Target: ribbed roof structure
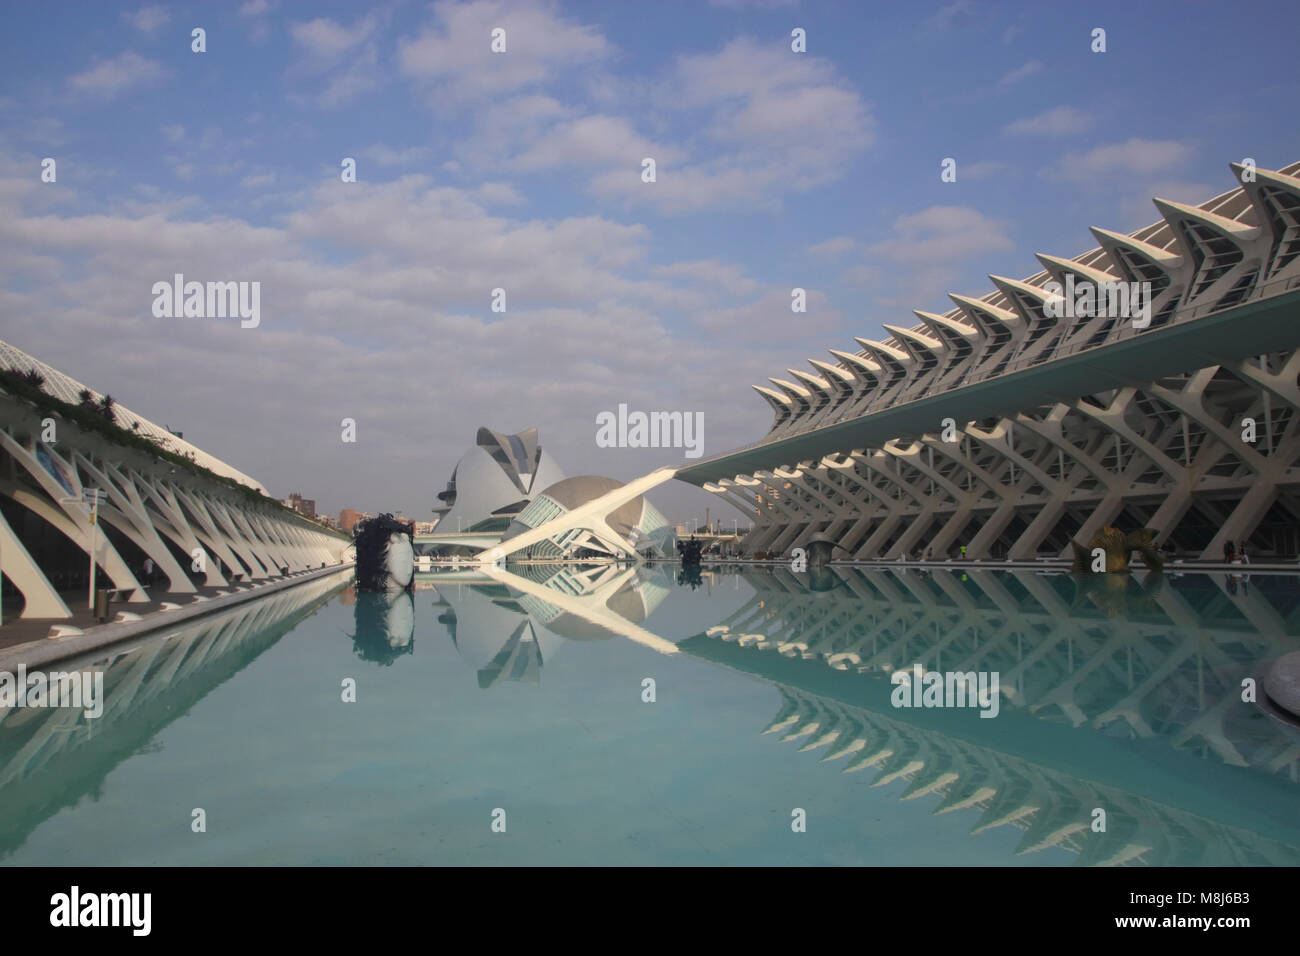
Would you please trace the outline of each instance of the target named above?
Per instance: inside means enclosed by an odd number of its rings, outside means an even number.
[[[160,442],[164,449],[186,457],[192,457],[197,464],[217,474],[234,480],[267,495],[265,487],[258,481],[198,447],[178,437],[167,429],[135,413],[119,402],[114,403],[115,421],[119,426]],[[35,371],[44,378],[43,390],[57,399],[75,405],[79,404],[82,391],[89,391],[95,402],[103,398],[103,394],[75,379],[56,368],[7,343],[0,341],[0,368],[21,373]]]

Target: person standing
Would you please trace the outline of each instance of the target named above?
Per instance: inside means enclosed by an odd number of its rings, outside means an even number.
[[[155,566],[151,557],[146,557],[143,567],[145,583],[151,582],[154,575]]]
[[[1224,559],[1225,563],[1232,563],[1234,556],[1234,546],[1233,541],[1229,540],[1224,543]]]

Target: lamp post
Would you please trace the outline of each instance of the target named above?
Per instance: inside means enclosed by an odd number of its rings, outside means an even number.
[[[69,497],[60,500],[67,502],[80,501],[88,507],[90,531],[88,608],[93,614],[96,574],[97,528],[97,520],[99,503],[106,497],[106,493],[100,489],[83,489],[82,498]]]

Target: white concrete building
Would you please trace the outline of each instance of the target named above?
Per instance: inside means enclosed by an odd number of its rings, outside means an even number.
[[[40,403],[45,400],[12,382],[0,384],[0,570],[23,597],[22,617],[68,618],[69,575],[88,571],[92,547],[96,557],[97,585],[119,591],[127,601],[141,603],[162,595],[193,595],[199,586],[220,586],[340,563],[351,538],[283,508],[256,480],[118,403],[112,407],[115,428],[79,421]],[[0,342],[0,370],[40,378],[42,394],[71,405],[80,405],[83,391],[96,403],[104,396],[11,345]],[[96,510],[86,502],[87,491],[103,493]],[[199,467],[162,457],[160,451],[172,452]],[[152,564],[155,581],[146,580],[147,562]],[[139,439],[154,442],[158,452]]]
[[[1295,558],[1300,548],[1300,162],[1274,171],[1233,163],[1240,186],[1196,207],[1155,199],[1163,220],[1129,235],[1093,228],[1099,246],[1070,260],[1039,254],[1042,270],[1022,280],[989,276],[996,289],[980,298],[951,295],[955,307],[942,315],[918,310],[879,341],[858,337],[856,351],[830,350],[831,361],[811,359],[809,372],[795,369],[756,389],[774,412],[770,432],[757,444],[680,469],[676,476],[724,497],[755,519],[756,527],[745,543],[746,551],[784,553],[819,534],[840,542],[855,558],[964,555],[969,558],[1068,556],[1070,538],[1085,542],[1102,526],[1156,529],[1156,541],[1190,556],[1221,557],[1226,543],[1246,541],[1253,554]],[[1079,290],[1098,291],[1090,307]]]

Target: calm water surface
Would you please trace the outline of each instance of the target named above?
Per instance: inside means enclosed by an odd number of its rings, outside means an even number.
[[[104,671],[107,702],[98,720],[72,710],[11,709],[0,720],[0,861],[6,864],[647,864],[1300,865],[1300,735],[1241,701],[1241,682],[1267,660],[1300,647],[1300,583],[1293,577],[1198,575],[1093,579],[1025,572],[888,570],[708,572],[691,582],[674,569],[532,568],[490,576],[461,572],[419,576],[413,594],[356,596],[346,575],[319,581],[77,663]],[[998,716],[982,719],[977,708],[901,708],[891,705],[891,674],[919,663],[925,670],[999,673]],[[192,832],[194,809],[204,810],[207,832]]]

